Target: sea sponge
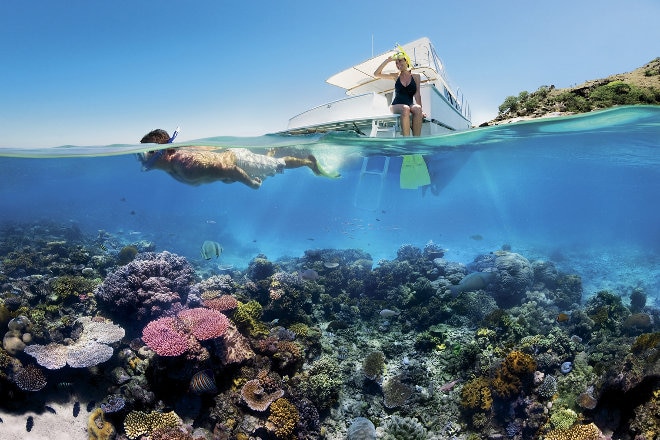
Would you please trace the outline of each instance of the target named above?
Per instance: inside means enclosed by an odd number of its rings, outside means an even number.
[[[473,409],[478,409],[486,411],[490,410],[493,400],[489,381],[487,378],[480,376],[469,381],[464,385],[461,391],[461,404],[464,408]]]
[[[270,405],[270,414],[266,426],[269,431],[275,432],[275,435],[279,438],[287,438],[293,434],[297,424],[300,420],[300,416],[298,411],[294,405],[285,398],[279,398]]]
[[[96,408],[90,415],[88,418],[87,431],[89,436],[89,440],[108,440],[114,438],[115,434],[115,428],[109,421],[105,421],[103,412],[101,408]]]

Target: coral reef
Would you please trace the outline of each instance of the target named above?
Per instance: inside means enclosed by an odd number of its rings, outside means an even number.
[[[89,440],[110,440],[114,438],[116,432],[114,426],[104,418],[104,413],[99,407],[90,414],[88,418],[87,431],[89,436]]]
[[[132,261],[110,273],[96,289],[95,294],[99,301],[99,305],[118,319],[125,319],[130,316],[134,320],[142,321],[161,316],[165,311],[169,310],[177,304],[185,304],[191,286],[197,279],[194,269],[183,257],[165,251],[160,253],[154,253],[150,252],[138,254]]]

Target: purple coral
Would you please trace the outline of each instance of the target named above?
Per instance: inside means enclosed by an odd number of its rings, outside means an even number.
[[[130,315],[138,320],[143,320],[160,316],[173,305],[179,303],[185,303],[191,285],[197,280],[193,267],[182,257],[165,251],[160,253],[147,252],[139,255],[132,261],[109,274],[95,292],[101,304],[119,316],[126,316]]]

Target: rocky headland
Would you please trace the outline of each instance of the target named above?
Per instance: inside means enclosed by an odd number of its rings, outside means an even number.
[[[498,109],[498,115],[495,119],[481,124],[482,127],[509,123],[538,118],[568,115],[603,109],[618,105],[635,105],[639,104],[654,105],[660,105],[660,56],[646,64],[630,72],[612,75],[605,78],[590,80],[576,86],[565,88],[557,88],[553,85],[540,87],[535,92],[521,91],[518,96],[508,96]]]

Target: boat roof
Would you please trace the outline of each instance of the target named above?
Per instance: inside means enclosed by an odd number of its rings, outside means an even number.
[[[326,82],[344,89],[348,95],[354,95],[372,92],[382,93],[393,90],[393,80],[376,78],[373,73],[384,60],[398,51],[393,49],[340,72],[328,78]],[[441,78],[446,85],[442,64],[428,38],[424,37],[401,46],[410,57],[413,65],[412,72],[422,74],[422,80],[436,81]],[[383,73],[397,73],[396,64],[392,63],[383,68]]]

